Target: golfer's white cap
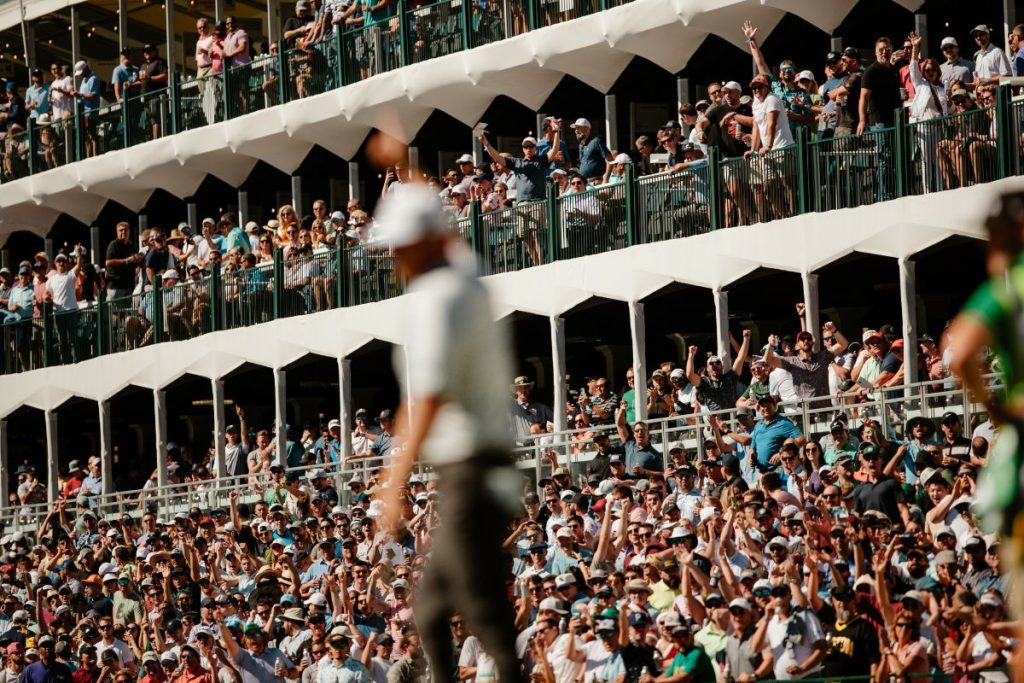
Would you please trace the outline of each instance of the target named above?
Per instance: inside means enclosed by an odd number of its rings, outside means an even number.
[[[406,184],[397,192],[392,193],[381,202],[375,213],[375,224],[379,236],[397,248],[408,246],[419,242],[431,235],[443,233],[447,229],[448,221],[437,194],[424,185],[414,184]]]

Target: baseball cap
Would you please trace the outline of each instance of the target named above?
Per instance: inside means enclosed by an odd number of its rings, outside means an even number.
[[[971,30],[971,35],[973,36],[977,33],[982,33],[989,34],[990,30],[988,26],[984,24],[980,24],[976,26]]]
[[[842,57],[842,53],[835,51],[831,51],[826,54],[825,60],[826,64],[833,64],[839,61]]]
[[[537,146],[537,139],[532,136],[526,136],[522,141],[522,146]]]
[[[587,128],[591,128],[591,122],[584,118],[579,118],[569,127],[573,129],[583,127]]]
[[[730,81],[721,86],[723,90],[730,90],[735,91],[742,92],[742,86],[736,81]]]
[[[382,200],[376,216],[376,225],[381,237],[397,248],[406,247],[419,243],[428,237],[443,234],[448,226],[438,195],[425,186],[414,184],[407,184],[401,193],[391,193]]]
[[[73,71],[76,77],[83,75],[87,67],[87,63],[83,60],[79,60],[79,61],[75,63]]]

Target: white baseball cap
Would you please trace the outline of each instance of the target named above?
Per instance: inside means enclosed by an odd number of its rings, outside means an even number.
[[[815,79],[813,72],[809,70],[805,70],[800,72],[797,76],[797,81],[803,80],[807,80],[814,81]]]
[[[729,81],[722,86],[722,89],[726,89],[735,91],[742,92],[743,88],[738,82],[734,81]]]
[[[588,119],[583,118],[579,118],[569,127],[574,129],[582,127],[588,128],[592,128],[591,124]]]
[[[959,47],[956,39],[952,36],[948,36],[943,38],[940,44],[940,47],[946,47],[947,45],[951,45]]]
[[[415,184],[407,184],[401,193],[392,193],[383,199],[376,213],[375,223],[380,237],[386,242],[397,248],[406,247],[422,241],[429,236],[442,234],[447,230],[448,222],[438,196],[426,186]]]
[[[628,154],[622,153],[618,153],[613,160],[613,164],[629,164],[633,163],[632,159],[630,158]]]
[[[83,60],[80,60],[74,64],[74,77],[82,76],[84,72],[87,67],[87,63]]]

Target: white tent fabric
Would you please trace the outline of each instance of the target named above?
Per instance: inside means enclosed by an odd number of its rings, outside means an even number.
[[[316,143],[345,158],[352,158],[371,129],[378,129],[406,144],[411,141],[433,111],[441,109],[466,125],[474,125],[493,99],[503,94],[536,111],[564,75],[571,75],[599,91],[607,92],[634,56],[641,56],[672,72],[680,70],[708,35],[716,35],[746,50],[740,26],[748,17],[759,26],[762,38],[768,35],[787,12],[793,12],[827,33],[837,26],[853,7],[857,0],[636,0],[626,5],[481,47],[416,64],[313,97],[103,155],[0,186],[0,239],[18,229],[43,235],[51,228],[57,210],[87,223],[92,221],[109,198],[137,211],[158,187],[182,196],[193,193],[206,172],[238,186],[259,159],[287,173],[293,173]],[[25,5],[33,13],[37,4],[49,7],[54,0],[34,0]],[[897,0],[903,7],[918,8],[924,0]]]
[[[895,259],[913,256],[952,236],[985,239],[981,223],[993,197],[1002,192],[1024,190],[1024,176],[984,185],[823,214],[809,214],[766,224],[718,231],[704,235],[645,245],[484,278],[494,298],[496,316],[503,317],[517,311],[548,317],[561,315],[593,297],[634,303],[676,282],[713,290],[727,286],[760,267],[804,274],[814,272],[855,251]],[[310,353],[343,359],[375,339],[401,345],[404,341],[401,312],[406,301],[401,297],[387,301],[270,322],[260,325],[258,331],[242,328],[96,358],[72,366],[43,369],[0,378],[0,418],[25,405],[44,410],[55,408],[73,396],[105,401],[130,385],[153,389],[163,387],[186,374],[218,379],[246,362],[279,369]]]

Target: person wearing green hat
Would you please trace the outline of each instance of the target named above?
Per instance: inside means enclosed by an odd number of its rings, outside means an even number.
[[[362,651],[362,656],[360,660],[356,660],[351,657],[351,639],[347,632],[342,628],[333,629],[327,639],[328,649],[328,659],[319,664],[317,676],[317,683],[371,683],[371,678],[368,667],[374,651],[374,642],[376,638],[376,632],[371,632]]]
[[[294,663],[277,647],[267,647],[267,636],[262,626],[253,622],[246,623],[242,628],[244,647],[241,646],[225,623],[224,618],[218,611],[214,617],[228,656],[240,669],[244,680],[248,683],[279,683],[281,678],[294,679],[299,678],[299,673]]]

